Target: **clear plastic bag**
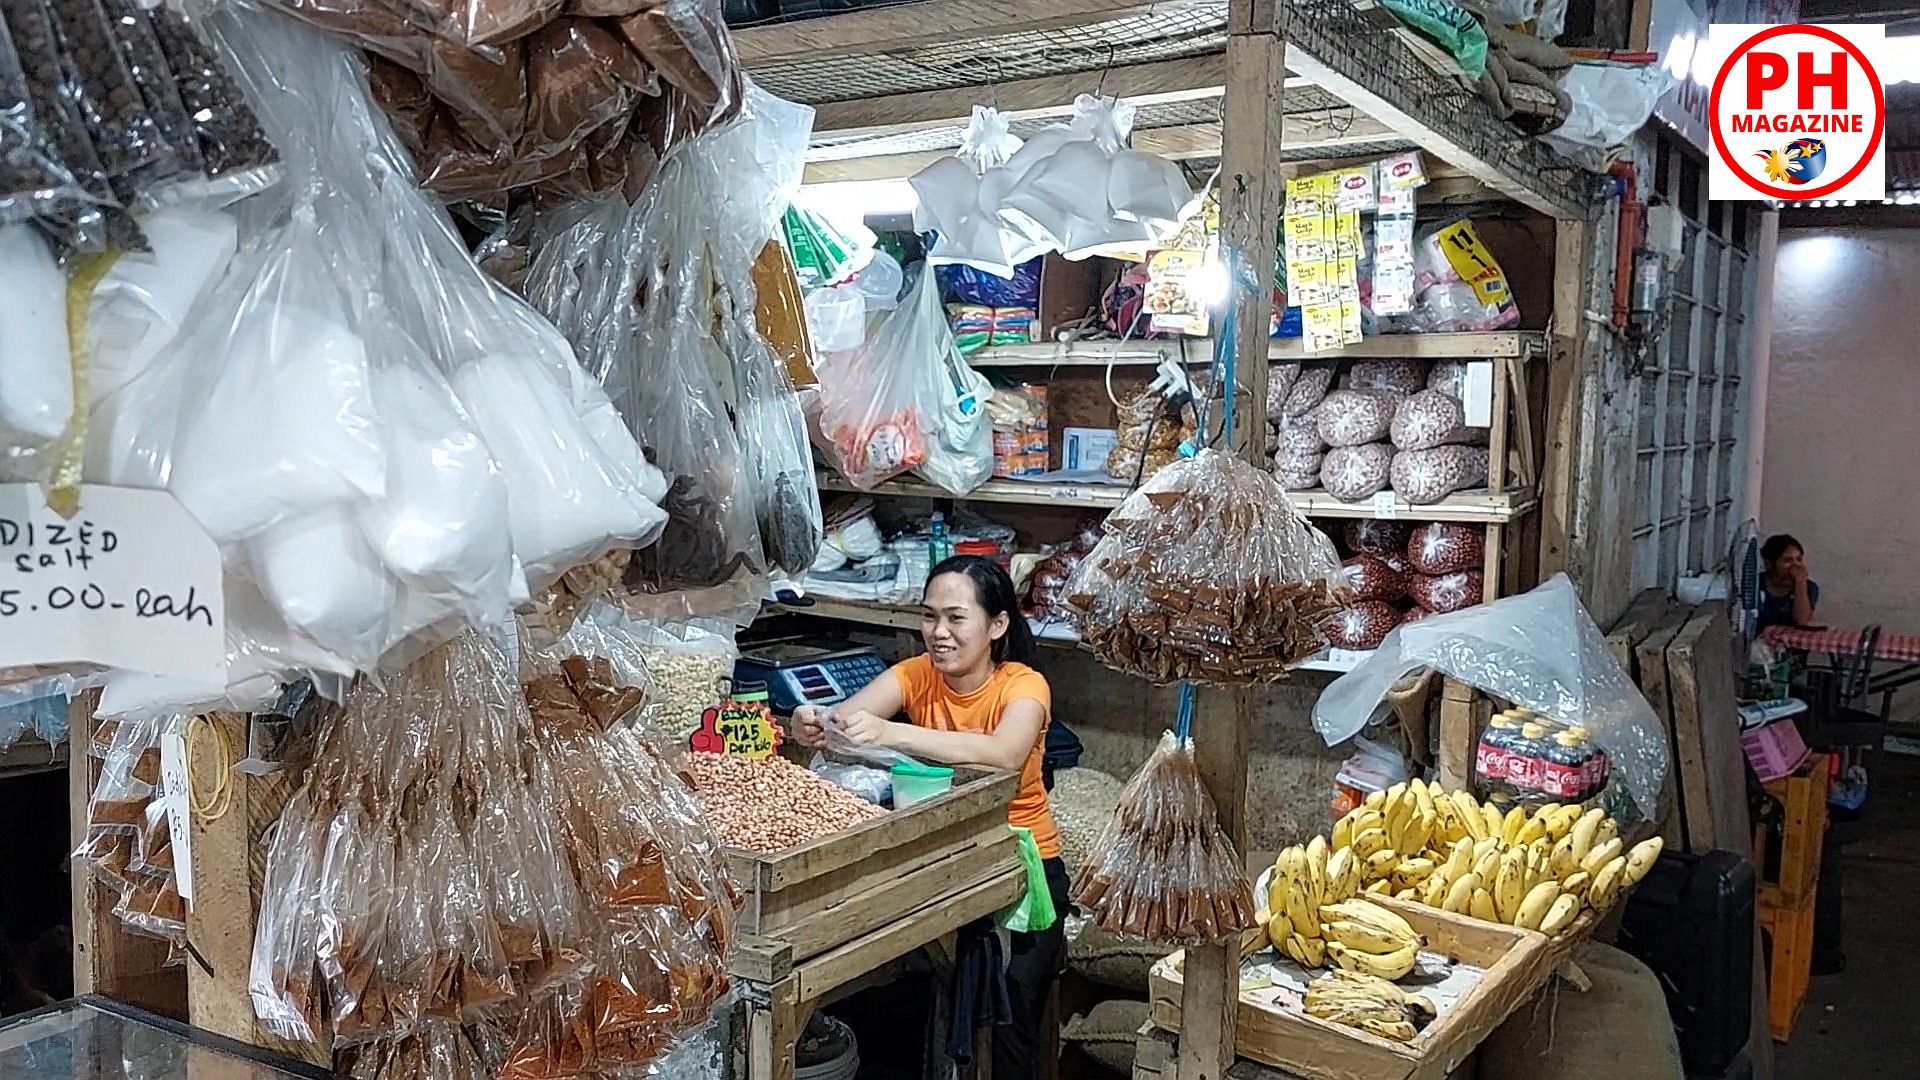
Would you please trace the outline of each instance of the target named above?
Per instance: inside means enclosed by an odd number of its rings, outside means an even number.
[[[837,470],[857,485],[868,489],[911,469],[950,492],[963,495],[992,474],[992,434],[984,406],[991,387],[958,356],[933,277],[924,266],[900,307],[890,312],[858,351],[822,357],[817,365],[822,397],[821,431],[828,444],[822,447]]]
[[[1065,590],[1080,639],[1111,667],[1161,684],[1183,679],[1228,684],[1270,681],[1285,677],[1288,667],[1322,647],[1318,627],[1339,605],[1340,564],[1330,540],[1299,515],[1271,475],[1224,451],[1209,449],[1165,467],[1126,500],[1105,522],[1106,535],[1075,571]]]
[[[1128,782],[1084,872],[1075,901],[1092,913],[1095,924],[1104,930],[1167,945],[1198,945],[1236,938],[1238,933],[1255,925],[1251,883],[1243,870],[1240,856],[1218,824],[1216,808],[1200,777],[1190,741],[1183,742],[1167,731],[1152,757]]]
[[[185,902],[180,894],[171,849],[171,834],[162,803],[161,739],[170,733],[181,733],[185,722],[179,716],[156,716],[140,722],[105,722],[95,731],[93,749],[102,759],[100,775],[90,798],[82,843],[74,855],[75,863],[118,895],[111,913],[131,931],[179,943],[185,940]]]
[[[1415,667],[1431,667],[1493,695],[1560,721],[1584,726],[1613,763],[1613,774],[1646,820],[1657,820],[1660,792],[1671,764],[1665,730],[1630,677],[1622,671],[1565,575],[1557,575],[1531,591],[1445,615],[1435,614],[1401,626],[1366,661],[1328,686],[1313,707],[1314,726],[1330,746],[1357,735],[1393,683]]]
[[[4,19],[0,21],[0,226],[29,219],[61,202],[80,197],[80,190],[67,165],[59,159],[57,146],[51,142],[52,134],[34,114],[32,90]]]

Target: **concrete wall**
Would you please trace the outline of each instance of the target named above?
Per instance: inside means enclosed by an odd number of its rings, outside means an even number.
[[[1920,531],[1920,358],[1920,228],[1824,227],[1782,229],[1775,272],[1772,342],[1765,393],[1764,448],[1760,486],[1760,522],[1763,533],[1790,532],[1803,541],[1814,578],[1822,587],[1821,620],[1836,625],[1883,624],[1889,631],[1920,632],[1920,561],[1914,549]]]

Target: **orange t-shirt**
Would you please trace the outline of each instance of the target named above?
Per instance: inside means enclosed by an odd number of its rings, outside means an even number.
[[[1043,675],[1024,664],[1011,661],[1000,663],[987,683],[967,694],[953,692],[933,666],[929,657],[923,654],[897,664],[891,670],[901,685],[906,712],[913,723],[936,730],[991,734],[997,727],[1008,703],[1029,698],[1040,702],[1044,718],[1042,730],[1021,770],[1019,788],[1009,810],[1009,824],[1030,830],[1042,858],[1057,858],[1060,854],[1058,831],[1052,815],[1043,781],[1044,734],[1051,715],[1051,691]]]

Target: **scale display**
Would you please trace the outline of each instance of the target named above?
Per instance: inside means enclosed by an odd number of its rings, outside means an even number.
[[[831,705],[845,700],[886,671],[887,665],[874,647],[826,648],[796,642],[778,642],[743,652],[735,667],[735,680],[767,683],[770,708],[780,715],[790,715],[800,704]]]

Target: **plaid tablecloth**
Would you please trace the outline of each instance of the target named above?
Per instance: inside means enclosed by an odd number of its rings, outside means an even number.
[[[1831,627],[1820,629],[1810,629],[1776,625],[1761,632],[1759,639],[1774,647],[1826,653],[1850,653],[1858,647],[1863,630],[1859,628]],[[1874,659],[1901,662],[1920,662],[1920,634],[1895,634],[1882,632],[1874,650]]]

